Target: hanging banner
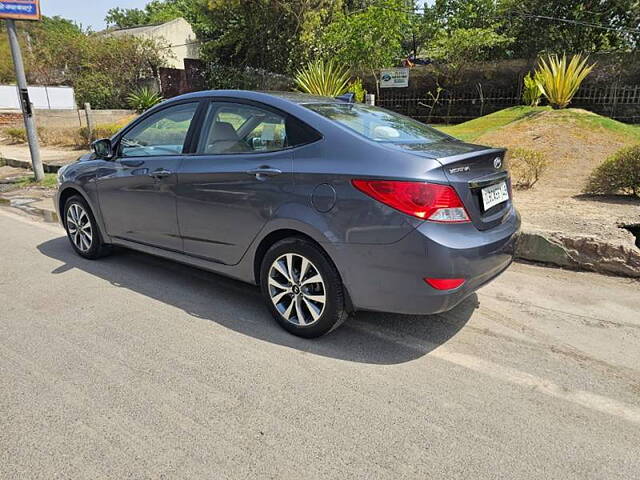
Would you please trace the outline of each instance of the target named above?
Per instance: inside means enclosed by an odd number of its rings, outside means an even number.
[[[385,69],[381,70],[380,77],[380,88],[389,88],[408,87],[409,77],[409,68],[395,68],[391,69]]]
[[[0,19],[27,20],[41,20],[40,1],[38,0],[0,0]]]

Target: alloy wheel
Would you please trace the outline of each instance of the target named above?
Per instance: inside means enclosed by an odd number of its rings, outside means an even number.
[[[75,246],[82,252],[86,252],[92,247],[93,235],[91,221],[88,214],[82,206],[76,203],[72,203],[67,210],[66,223],[69,234]]]
[[[299,326],[310,326],[319,320],[325,309],[327,298],[324,280],[317,267],[307,258],[299,254],[287,253],[277,258],[270,267],[268,278],[269,297],[280,314],[286,321]]]

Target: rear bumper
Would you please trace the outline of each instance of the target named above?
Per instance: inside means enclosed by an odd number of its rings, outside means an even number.
[[[432,314],[450,310],[476,290],[502,273],[512,263],[520,228],[520,216],[513,210],[500,225],[486,231],[479,231],[471,224],[441,224],[425,222],[399,242],[386,245],[356,245],[350,244],[332,245],[333,255],[355,309],[381,311],[409,314]],[[464,278],[466,283],[454,290],[441,291],[433,288],[424,281],[424,277],[437,278]]]

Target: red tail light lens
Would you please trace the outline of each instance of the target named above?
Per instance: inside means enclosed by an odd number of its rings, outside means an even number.
[[[357,180],[351,180],[354,187],[373,198],[385,204],[402,212],[419,218],[436,222],[451,223],[470,222],[469,217],[457,193],[451,186],[428,183],[385,180]]]
[[[459,287],[464,284],[465,280],[463,279],[452,279],[448,278],[444,279],[440,278],[424,278],[424,281],[434,288],[438,290],[450,290],[455,289]]]

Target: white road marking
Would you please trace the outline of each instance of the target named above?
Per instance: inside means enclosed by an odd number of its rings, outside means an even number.
[[[454,352],[445,346],[432,344],[434,348],[425,357],[437,358],[491,377],[518,385],[531,388],[546,395],[579,405],[592,410],[621,418],[629,422],[640,424],[640,408],[608,397],[582,390],[570,390],[549,380],[515,369],[488,361],[476,356]],[[378,326],[373,330],[353,322],[348,326],[379,338],[385,341],[398,343],[407,348],[424,351],[428,343],[417,341],[413,341],[409,338],[401,338],[391,333],[386,332]]]

